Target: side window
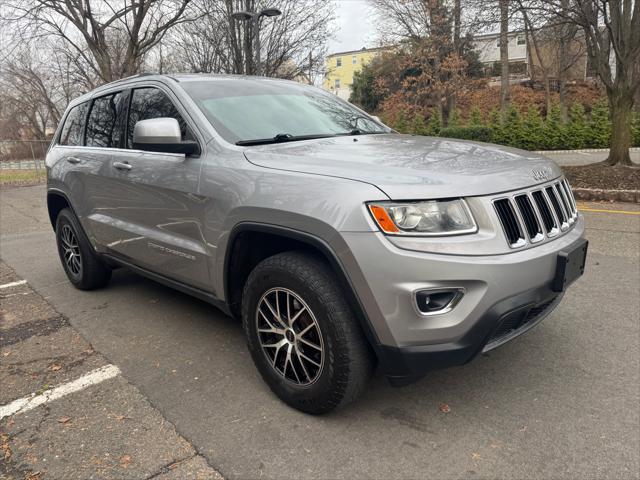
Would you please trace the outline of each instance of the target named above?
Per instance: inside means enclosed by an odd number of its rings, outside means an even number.
[[[105,147],[116,148],[120,147],[120,142],[122,131],[121,110],[121,106],[123,95],[121,91],[117,93],[94,99],[90,112],[86,132],[86,145],[96,147]]]
[[[72,108],[66,118],[60,136],[58,144],[63,145],[78,146],[82,145],[82,141],[83,127],[85,122],[87,107],[87,103],[84,103]]]
[[[165,93],[156,88],[140,88],[133,90],[129,110],[129,115],[127,133],[127,148],[132,148],[133,142],[133,132],[135,124],[139,121],[144,120],[163,117],[174,118],[178,121],[181,130],[182,140],[193,140],[194,138],[188,130],[186,123],[172,102]]]

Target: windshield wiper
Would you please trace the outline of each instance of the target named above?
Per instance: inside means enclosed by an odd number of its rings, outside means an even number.
[[[324,134],[302,135],[296,135],[296,136],[286,133],[280,133],[273,137],[262,139],[240,140],[236,142],[236,145],[241,146],[252,146],[263,145],[287,142],[315,139],[332,137],[336,134]]]

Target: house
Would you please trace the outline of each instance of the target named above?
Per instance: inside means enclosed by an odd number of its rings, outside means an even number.
[[[543,69],[550,81],[556,81],[559,75],[560,57],[560,32],[556,26],[550,25],[534,31],[533,36],[522,31],[508,32],[509,73],[512,78],[541,81],[543,74]],[[585,41],[583,32],[577,31],[566,44],[565,77],[568,81],[583,81],[594,76],[594,72],[589,68]],[[486,76],[500,77],[500,33],[495,33],[475,36],[473,40],[475,48],[479,53],[479,60],[483,63]]]
[[[499,64],[500,60],[500,33],[490,33],[475,36],[473,39],[474,46],[479,54],[479,60],[483,63],[486,76],[500,76]],[[528,71],[529,58],[527,44],[527,38],[524,32],[518,31],[508,32],[508,52],[510,67],[510,73],[515,74],[526,74]]]
[[[323,83],[323,88],[337,95],[347,101],[351,93],[351,87],[353,83],[354,74],[360,71],[364,65],[365,65],[382,52],[388,47],[382,47],[378,48],[372,48],[334,53],[326,57],[326,70],[325,79]]]
[[[531,47],[531,59],[529,63],[529,72],[532,79],[540,80],[545,73],[550,80],[557,80],[562,70],[564,70],[566,79],[570,81],[581,81],[595,76],[595,72],[589,66],[586,43],[582,30],[577,30],[565,44],[565,52],[564,67],[561,69],[561,43],[559,39],[562,33],[561,27],[550,26],[539,30],[535,34],[535,43]]]

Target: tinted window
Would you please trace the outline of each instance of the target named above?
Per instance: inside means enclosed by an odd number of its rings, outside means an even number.
[[[87,108],[87,103],[83,103],[83,104],[73,107],[70,111],[65,120],[65,122],[60,135],[59,144],[64,145],[82,145],[82,137],[83,129]]]
[[[113,94],[98,98],[93,101],[87,125],[86,136],[86,146],[103,147],[119,148],[122,130],[122,125],[119,116],[123,94],[119,92]]]
[[[194,138],[188,133],[186,123],[172,102],[165,93],[158,89],[154,88],[142,88],[133,90],[130,106],[128,126],[127,143],[128,148],[132,148],[133,140],[133,130],[136,123],[142,120],[165,117],[175,118],[179,123],[183,140],[191,140]]]

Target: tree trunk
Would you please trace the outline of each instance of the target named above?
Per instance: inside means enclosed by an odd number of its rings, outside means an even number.
[[[566,40],[563,33],[560,39],[559,54],[558,77],[559,98],[561,115],[562,121],[566,123],[568,119],[567,90],[566,86],[567,66],[567,49]]]
[[[623,91],[614,91],[609,93],[609,102],[612,125],[611,140],[611,144],[609,156],[603,163],[612,166],[617,165],[632,166],[629,150],[631,143],[631,114],[633,106],[633,96],[631,92]]]
[[[531,47],[531,33],[525,23],[525,30],[524,28],[526,45],[527,59],[527,64],[529,77],[532,82],[535,82],[536,77],[535,72],[535,68],[533,60],[532,52]]]
[[[506,116],[506,112],[510,101],[509,80],[509,67],[508,44],[508,19],[509,21],[508,14],[509,0],[499,0],[500,14],[500,51],[501,73],[501,86],[500,99],[501,111],[503,118]]]
[[[454,48],[457,54],[462,55],[461,46],[461,0],[454,0],[453,14],[454,20],[454,34],[453,38]]]
[[[544,87],[545,95],[546,115],[548,115],[551,107],[550,81],[549,78],[549,68],[545,65],[534,29],[525,10],[522,12],[525,25],[525,31],[529,31],[529,38],[534,47],[534,51],[538,62]],[[533,58],[532,60],[532,73],[535,69]]]
[[[546,112],[547,116],[548,116],[551,109],[551,96],[550,81],[547,75],[543,73],[543,79],[545,94],[545,100]]]
[[[563,23],[561,29],[559,43],[559,62],[557,79],[558,77],[559,96],[560,108],[562,121],[566,123],[568,119],[567,92],[566,85],[566,79],[568,71],[568,57],[569,27]],[[568,10],[569,4],[568,0],[562,0],[561,2],[562,14],[565,15]]]

